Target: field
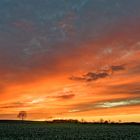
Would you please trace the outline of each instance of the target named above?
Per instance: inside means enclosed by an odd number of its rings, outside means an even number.
[[[83,124],[65,123],[56,123],[50,124],[52,123],[38,122],[0,122],[0,140],[140,140],[140,125],[136,124]]]

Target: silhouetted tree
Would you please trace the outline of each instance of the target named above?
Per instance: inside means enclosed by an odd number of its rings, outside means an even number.
[[[104,123],[107,124],[109,123],[108,120],[105,120]]]
[[[81,121],[83,123],[86,121],[82,118]]]
[[[17,116],[19,119],[24,120],[27,116],[27,112],[25,111],[20,111],[18,115]]]
[[[99,122],[102,123],[105,121],[101,118]]]
[[[123,121],[119,120],[119,124],[120,123]]]

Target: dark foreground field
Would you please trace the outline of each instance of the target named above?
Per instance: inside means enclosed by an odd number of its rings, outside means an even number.
[[[64,123],[54,123],[54,124],[42,122],[16,122],[10,122],[4,121],[6,122],[0,122],[0,140],[140,140],[140,125],[132,124],[84,124]]]

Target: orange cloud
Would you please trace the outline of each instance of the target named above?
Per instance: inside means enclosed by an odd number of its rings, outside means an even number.
[[[0,87],[0,104],[1,118],[6,118],[7,114],[9,114],[9,118],[17,113],[21,110],[26,110],[31,116],[32,119],[38,118],[59,117],[68,118],[72,117],[73,118],[77,117],[79,120],[82,116],[87,119],[96,116],[104,117],[105,116],[129,115],[140,114],[139,110],[140,92],[140,65],[139,61],[140,57],[139,30],[137,23],[130,23],[126,25],[121,24],[104,34],[97,40],[91,40],[78,42],[76,45],[71,42],[59,44],[57,46],[59,50],[51,54],[42,53],[37,55],[34,54],[22,68],[20,64],[18,64],[14,67],[6,64],[0,65],[1,68],[0,73],[1,78]],[[82,82],[81,79],[85,81],[91,81],[89,82]],[[65,27],[62,21],[61,26]],[[75,80],[70,80],[69,77],[71,77]],[[132,118],[135,122],[136,117]],[[43,115],[39,115],[41,111]]]

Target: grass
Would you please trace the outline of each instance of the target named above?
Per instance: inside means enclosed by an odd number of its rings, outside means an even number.
[[[35,122],[29,122],[7,121],[3,121],[5,122],[0,122],[0,140],[140,140],[140,125],[130,124],[90,124],[70,123],[55,123]]]

